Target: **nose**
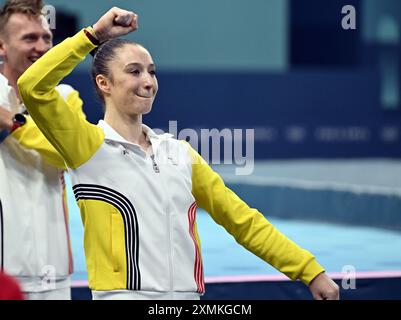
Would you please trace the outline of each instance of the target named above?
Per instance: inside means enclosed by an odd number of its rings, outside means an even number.
[[[147,91],[151,91],[155,86],[155,82],[153,78],[148,74],[147,73],[144,77],[143,82],[143,86]]]
[[[42,55],[48,51],[51,47],[51,43],[48,42],[43,39],[38,39],[38,40],[35,44],[35,51]]]

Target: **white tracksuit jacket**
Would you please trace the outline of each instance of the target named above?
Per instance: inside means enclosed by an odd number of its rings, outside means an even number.
[[[24,292],[40,292],[55,288],[64,288],[70,286],[69,277],[72,271],[72,259],[68,229],[68,215],[66,203],[64,178],[62,169],[65,165],[55,149],[50,145],[28,116],[28,122],[16,130],[4,140],[0,144],[0,266],[9,274],[18,278]],[[9,86],[6,78],[0,74],[0,106],[15,113],[25,111],[25,106],[19,103],[13,88]],[[79,99],[77,92],[67,85],[60,85],[57,90],[73,105],[80,110],[83,102]]]

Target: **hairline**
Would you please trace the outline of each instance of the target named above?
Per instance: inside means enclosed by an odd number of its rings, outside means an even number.
[[[9,15],[7,20],[4,25],[4,27],[1,31],[0,29],[0,37],[4,37],[7,39],[9,39],[9,34],[8,30],[11,18],[14,16],[19,15],[27,17],[28,19],[37,18],[35,19],[40,19],[46,17],[42,14],[38,14],[38,15],[21,12],[17,12],[14,12]],[[49,32],[52,36],[53,34],[50,29],[45,31],[49,31]]]

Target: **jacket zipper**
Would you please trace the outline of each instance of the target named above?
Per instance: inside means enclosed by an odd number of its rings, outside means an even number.
[[[153,169],[155,172],[156,173],[160,173],[160,170],[155,160],[155,157],[153,153],[150,157],[151,157],[152,161]]]
[[[166,190],[162,177],[160,180],[163,188],[167,197],[166,215],[167,221],[168,244],[168,255],[169,267],[170,287],[170,291],[174,290],[173,289],[173,265],[172,258],[173,254],[172,249],[172,244],[171,223],[171,217],[169,205],[169,199],[167,189]],[[160,173],[160,169],[158,165],[155,160],[155,153],[150,156],[152,160],[153,169],[156,173]]]

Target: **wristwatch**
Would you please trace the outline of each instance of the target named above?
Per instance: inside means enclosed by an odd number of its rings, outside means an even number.
[[[18,113],[14,115],[13,121],[13,125],[10,131],[11,133],[20,127],[26,124],[26,120],[27,122],[25,115],[21,113]]]

